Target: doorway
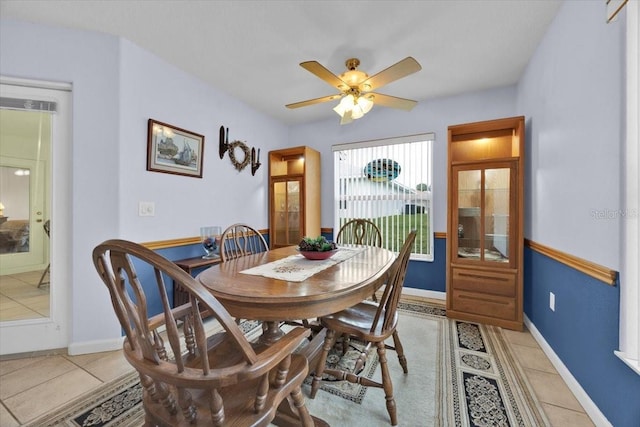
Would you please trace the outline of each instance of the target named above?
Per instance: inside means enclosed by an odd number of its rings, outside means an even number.
[[[0,355],[64,348],[68,346],[68,293],[70,272],[63,254],[70,253],[69,239],[55,231],[55,224],[69,217],[70,206],[55,202],[69,200],[71,129],[71,100],[70,85],[19,80],[0,77],[0,303]]]

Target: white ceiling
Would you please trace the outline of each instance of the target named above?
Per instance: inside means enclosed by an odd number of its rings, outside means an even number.
[[[345,60],[354,56],[362,61],[359,69],[372,75],[408,56],[413,56],[422,66],[422,70],[381,88],[376,92],[422,101],[432,98],[509,85],[517,82],[530,58],[561,4],[561,0],[333,1],[316,1],[110,0],[0,0],[0,17],[104,32],[124,37],[205,81],[284,123],[291,125],[334,117],[339,119],[332,110],[337,101],[290,110],[284,104],[335,94],[336,90],[298,65],[301,61],[316,60],[337,75],[345,71]]]

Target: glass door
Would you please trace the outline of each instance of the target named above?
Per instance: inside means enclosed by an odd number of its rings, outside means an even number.
[[[513,213],[515,201],[511,194],[511,190],[514,184],[515,175],[512,170],[515,166],[507,163],[489,165],[482,167],[459,166],[454,168],[453,185],[457,189],[454,202],[456,210],[454,230],[457,234],[455,241],[458,262],[477,261],[508,264],[511,258],[509,241],[512,234],[510,217]]]
[[[273,223],[273,236],[269,237],[273,239],[273,247],[288,246],[298,244],[302,238],[301,185],[300,179],[293,179],[273,182],[273,212],[274,216]]]
[[[454,230],[457,231],[458,255],[460,258],[471,259],[481,259],[481,240],[482,230],[481,230],[482,174],[482,170],[462,170],[457,173],[457,186],[458,190],[457,195],[457,225]]]
[[[71,287],[69,256],[72,252],[68,224],[70,216],[71,148],[71,94],[69,85],[44,83],[21,80],[13,84],[14,79],[2,77],[0,87],[0,242],[0,297],[4,301],[0,307],[0,355],[11,354],[67,347],[69,328],[68,291]]]
[[[508,263],[510,258],[509,249],[509,244],[510,232],[509,228],[510,206],[510,190],[511,172],[510,168],[484,169],[484,217],[484,259],[488,261],[504,262]]]

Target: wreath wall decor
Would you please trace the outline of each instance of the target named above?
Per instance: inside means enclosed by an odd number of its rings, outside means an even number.
[[[229,157],[231,162],[237,171],[241,171],[248,165],[251,159],[250,151],[247,145],[241,141],[236,140],[229,143],[228,148]],[[244,156],[240,162],[236,157],[236,149],[240,149]]]

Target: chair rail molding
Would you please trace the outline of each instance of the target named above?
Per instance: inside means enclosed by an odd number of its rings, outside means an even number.
[[[528,239],[524,239],[525,245],[533,250],[585,274],[614,287],[618,282],[618,272],[608,268],[586,260],[535,242]]]

